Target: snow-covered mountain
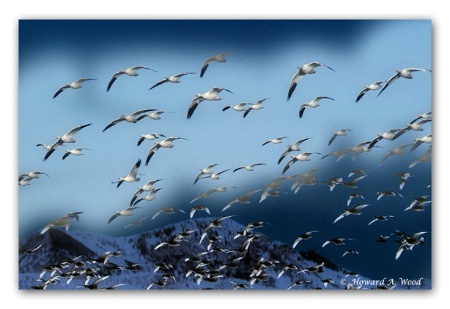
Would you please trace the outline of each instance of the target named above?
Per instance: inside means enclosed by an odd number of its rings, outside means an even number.
[[[341,267],[330,261],[313,251],[299,253],[289,245],[273,240],[258,232],[258,227],[265,223],[258,222],[244,226],[227,217],[222,220],[215,218],[193,219],[136,235],[124,237],[113,237],[95,234],[83,231],[64,231],[54,228],[43,234],[35,234],[19,244],[19,289],[80,289],[84,288],[99,289],[131,289],[135,290],[156,289],[293,289],[347,289],[430,288],[431,284],[428,279],[407,284],[396,279],[370,280]]]

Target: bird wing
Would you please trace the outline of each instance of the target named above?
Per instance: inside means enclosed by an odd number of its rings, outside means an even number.
[[[381,90],[378,94],[377,96],[378,96],[391,84],[397,79],[401,76],[397,73],[390,78],[389,79]]]
[[[106,91],[108,92],[113,84],[120,75],[124,74],[124,72],[120,71],[116,73],[115,73],[112,77],[108,84],[107,89]]]
[[[286,156],[290,151],[290,146],[286,147],[289,148],[284,152],[283,152],[278,161],[278,164],[282,163],[281,162]]]
[[[154,145],[150,150],[147,156],[145,165],[147,166],[150,160],[158,149],[161,147],[158,143]]]
[[[141,163],[141,159],[138,159],[138,160],[134,166],[133,167],[130,173],[131,176],[136,177],[137,173]]]
[[[86,127],[91,125],[91,123],[83,125],[82,125],[74,128],[69,131],[69,132],[64,135],[68,136],[72,136],[75,135],[78,131]]]
[[[109,224],[111,222],[119,216],[121,215],[118,213],[116,213],[112,215],[108,221]]]
[[[248,114],[248,113],[254,108],[250,107],[246,109],[243,115],[244,119]]]
[[[239,167],[233,170],[233,172],[235,172],[241,169],[246,168],[244,167]]]
[[[400,130],[393,136],[392,140],[394,140],[401,136],[403,134],[407,131],[410,130],[409,127],[406,127]]]
[[[368,149],[369,149],[373,148],[375,144],[383,139],[383,137],[381,136],[376,137],[374,140],[373,139],[370,143],[368,147]]]
[[[305,110],[308,105],[306,104],[302,104],[299,111],[299,118],[303,118],[302,117]]]
[[[192,101],[189,107],[187,115],[187,119],[190,119],[192,116],[194,112],[198,106],[204,99],[202,97],[196,96]]]
[[[298,81],[305,75],[299,70],[296,74],[292,77],[288,92],[287,100],[289,101],[294,91],[297,86]]]
[[[333,223],[335,223],[345,217],[348,216],[348,212],[346,211],[345,211],[336,218]]]
[[[282,173],[283,175],[294,163],[294,159],[292,159],[288,161],[283,170]]]
[[[337,136],[337,134],[333,133],[333,134],[328,143],[328,146],[330,146],[333,141],[334,141]]]
[[[54,93],[53,99],[55,98],[62,92],[66,89],[70,88],[70,86],[69,85],[65,85],[61,87],[60,87],[55,94]]]
[[[204,75],[206,71],[209,66],[209,63],[215,60],[215,58],[213,57],[209,57],[211,58],[207,58],[204,62],[201,68],[200,77],[204,77],[202,76]]]
[[[45,155],[43,160],[46,161],[57,148],[63,144],[64,143],[60,140],[58,140],[53,144],[51,145],[49,150],[47,151],[46,155]]]
[[[139,110],[132,113],[131,115],[135,116],[139,114],[148,112],[157,110],[155,109],[141,109],[143,110]]]
[[[63,155],[62,160],[65,160],[71,153],[69,151],[65,151],[67,152]]]
[[[355,102],[357,102],[363,97],[365,93],[369,91],[369,88],[365,87],[359,94],[357,97]]]
[[[106,130],[120,122],[125,120],[126,119],[119,118],[114,120],[103,129],[102,132],[106,131]]]
[[[169,81],[167,78],[163,78],[165,79],[159,81],[151,87],[148,89],[151,90],[156,87]]]

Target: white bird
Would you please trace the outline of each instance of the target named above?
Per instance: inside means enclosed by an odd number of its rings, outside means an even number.
[[[236,198],[227,204],[222,210],[223,211],[227,210],[229,208],[235,204],[238,203],[250,204],[250,197],[254,194],[262,190],[263,189],[257,189],[259,190],[255,190],[248,192],[245,194]]]
[[[19,182],[22,178],[26,177],[33,178],[31,179],[39,178],[39,175],[45,175],[49,177],[49,175],[43,172],[39,171],[34,171],[32,172],[24,173],[19,176]]]
[[[242,103],[235,105],[228,105],[223,108],[222,111],[225,111],[231,108],[232,109],[239,112],[241,111],[245,111],[245,106],[249,103],[243,102]]]
[[[137,120],[138,121],[142,120],[142,119],[147,117],[153,120],[160,120],[161,118],[161,114],[166,113],[171,113],[164,111],[160,110],[158,111],[144,114],[138,117]]]
[[[151,140],[158,139],[160,137],[166,137],[165,135],[157,133],[151,133],[147,134],[144,134],[140,135],[140,137],[137,143],[137,146],[140,146],[144,140]]]
[[[311,62],[298,67],[299,71],[292,77],[288,92],[287,100],[290,100],[291,97],[300,79],[301,79],[307,74],[312,74],[316,73],[315,69],[320,66],[324,66],[333,71],[335,71],[335,70],[328,66],[324,64],[317,62]]]
[[[411,168],[415,166],[420,163],[424,162],[428,162],[431,161],[431,156],[430,156],[432,151],[432,147],[430,146],[426,152],[420,157],[414,161],[409,165],[409,168]]]
[[[147,201],[152,201],[156,199],[156,193],[162,189],[160,188],[156,189],[152,189],[149,194],[148,193],[145,197],[137,198],[133,204],[133,206],[140,202],[144,200]]]
[[[419,238],[422,235],[427,233],[429,232],[418,232],[411,236],[406,234],[406,233],[399,232],[401,235],[401,241],[400,239],[401,244],[398,249],[395,257],[396,261],[401,255],[404,250],[412,250],[415,245],[423,244],[424,242],[423,237]]]
[[[249,106],[245,111],[243,115],[244,119],[246,117],[251,110],[259,110],[265,108],[262,105],[262,103],[266,100],[271,98],[265,98],[260,100],[259,100],[254,104],[249,104]]]
[[[218,165],[219,164],[211,164],[204,168],[200,169],[200,172],[196,177],[194,181],[194,185],[195,184],[197,183],[199,179],[204,178],[206,178],[210,176],[204,177],[202,176],[209,175],[212,173],[212,168]]]
[[[323,99],[335,100],[333,98],[324,96],[319,96],[308,102],[301,105],[299,112],[299,118],[303,118],[302,117],[307,106],[308,107],[315,108],[319,106],[319,102]]]
[[[77,89],[82,88],[82,83],[86,82],[84,81],[94,80],[96,79],[88,78],[82,78],[74,82],[68,83],[67,83],[58,89],[56,93],[54,94],[53,99],[55,98],[61,93],[65,90],[70,88],[73,89]]]
[[[24,177],[19,177],[18,184],[21,186],[26,186],[30,185],[31,180],[35,179],[27,176],[22,176]]]
[[[287,138],[286,136],[280,136],[282,137],[277,137],[273,139],[270,139],[263,143],[262,146],[263,146],[270,143],[277,144],[278,144],[282,143],[282,139]]]
[[[395,217],[391,215],[383,215],[379,216],[375,216],[373,220],[368,223],[368,225],[370,225],[377,221],[387,221],[389,217],[390,218]]]
[[[328,143],[328,146],[330,146],[333,141],[334,141],[336,137],[340,136],[344,136],[347,135],[347,132],[352,132],[352,130],[350,129],[340,129],[340,130],[333,132],[333,133]]]
[[[158,142],[155,143],[155,144],[150,150],[147,156],[145,165],[147,166],[150,160],[158,149],[163,148],[174,148],[173,141],[181,139],[183,140],[187,140],[187,139],[180,137],[170,137]]]
[[[406,132],[411,130],[418,131],[423,131],[423,129],[422,125],[428,122],[431,122],[431,118],[429,119],[424,119],[417,122],[406,124],[406,126],[398,131],[393,138],[393,140],[395,140]]]
[[[400,182],[399,187],[401,191],[405,185],[406,181],[411,177],[415,176],[414,175],[408,172],[405,172],[401,173],[396,173],[395,175],[400,177]]]
[[[432,134],[430,134],[423,137],[415,138],[415,141],[413,145],[411,146],[410,151],[411,152],[413,151],[419,146],[423,143],[426,143],[431,144],[432,142]]]
[[[337,245],[343,245],[345,244],[345,240],[353,240],[355,239],[341,237],[340,238],[336,238],[327,240],[323,243],[322,247],[324,247],[329,244],[331,243]]]
[[[389,152],[383,157],[378,166],[381,166],[382,163],[390,157],[394,155],[403,155],[406,147],[411,146],[411,144],[404,144],[396,148],[389,150]]]
[[[233,172],[235,172],[239,170],[244,169],[248,171],[254,171],[254,166],[267,165],[264,163],[254,163],[246,166],[242,166],[234,169]]]
[[[210,189],[194,198],[190,203],[192,203],[197,200],[201,198],[205,198],[209,197],[209,195],[215,192],[225,192],[231,187],[216,187],[211,189]],[[234,188],[236,187],[232,187],[230,188]]]
[[[190,211],[190,218],[194,218],[193,217],[196,211],[204,211],[209,214],[211,214],[209,208],[203,205],[195,205],[197,206],[193,206]]]
[[[108,221],[108,223],[110,223],[118,217],[121,216],[133,216],[132,211],[142,207],[140,207],[131,206],[127,208],[122,210],[116,211],[114,213],[110,218]]]
[[[139,176],[138,178],[137,176],[138,170],[140,166],[141,162],[141,159],[138,159],[138,160],[131,170],[129,174],[119,178],[117,182],[111,182],[113,183],[117,183],[117,188],[124,182],[136,182],[140,180]]]
[[[423,114],[420,114],[409,123],[412,124],[416,122],[417,121],[422,119],[423,120],[430,119],[431,121],[432,117],[432,111],[430,111]]]
[[[343,257],[348,254],[359,254],[359,252],[353,249],[348,249],[343,253],[342,257]]]
[[[228,215],[230,216],[225,216],[219,217],[214,220],[210,221],[210,222],[203,232],[200,240],[199,242],[200,244],[205,237],[206,237],[207,233],[210,229],[218,227],[222,227],[222,221],[223,221],[232,217],[237,216],[235,215]]]
[[[144,110],[139,110],[128,115],[122,115],[118,118],[114,120],[105,127],[102,131],[103,132],[120,122],[125,121],[131,123],[136,123],[138,120],[138,115],[142,113],[145,113],[150,111],[154,111],[157,109],[142,109]]]
[[[137,190],[134,194],[131,200],[130,205],[132,205],[136,199],[141,193],[146,192],[152,192],[150,191],[154,190],[154,184],[162,180],[163,179],[156,179],[148,182],[144,185],[140,187],[139,186]]]
[[[200,77],[202,78],[210,64],[211,63],[215,61],[216,62],[226,62],[227,60],[226,56],[232,53],[230,52],[223,52],[223,53],[207,58],[204,62],[201,68]]]
[[[71,221],[75,219],[77,221],[79,221],[79,214],[82,214],[82,212],[75,212],[64,215],[63,217],[53,220],[46,225],[40,232],[41,236],[43,234],[51,228],[54,227],[65,227],[65,230],[68,231]]]
[[[300,161],[304,162],[306,161],[310,161],[310,160],[309,156],[313,154],[321,154],[317,152],[305,152],[303,153],[295,156],[291,156],[291,158],[287,163],[284,168],[282,172],[283,175],[295,162]]]
[[[357,198],[365,199],[361,194],[355,193],[350,193],[348,198],[347,201],[347,206],[349,206],[351,202],[352,199]]]
[[[278,161],[278,164],[282,163],[281,162],[286,156],[289,152],[296,151],[300,151],[300,145],[304,142],[310,139],[311,138],[305,138],[300,140],[299,140],[295,143],[292,145],[288,145],[286,151],[283,152]]]
[[[312,230],[314,231],[309,231],[302,234],[297,237],[293,244],[292,248],[295,248],[298,244],[299,242],[303,240],[307,240],[313,237],[310,235],[315,232],[320,232],[317,230]]]
[[[116,80],[118,77],[125,74],[129,76],[138,76],[137,70],[142,69],[150,70],[156,72],[158,72],[150,68],[143,66],[134,66],[129,68],[123,69],[115,73],[112,77],[108,84],[106,92],[107,91],[109,91],[112,85]]]
[[[181,209],[173,207],[168,207],[170,208],[162,208],[153,215],[151,219],[153,220],[154,219],[160,214],[162,213],[169,214],[173,214],[177,211],[184,213],[187,213]]]
[[[91,123],[79,126],[72,129],[68,132],[61,136],[57,136],[57,141],[50,146],[43,160],[47,160],[50,156],[57,148],[65,143],[75,143],[74,136],[77,132],[86,127],[91,125]]]
[[[390,196],[397,196],[397,195],[401,197],[402,198],[404,197],[399,193],[397,193],[393,191],[378,191],[377,194],[377,200],[380,200],[382,197],[387,196],[385,197]]]
[[[378,94],[378,96],[390,85],[396,80],[401,77],[404,78],[409,79],[413,79],[412,72],[422,71],[425,72],[432,72],[431,70],[418,68],[406,68],[408,69],[397,70],[395,74],[390,78],[389,79],[381,90]]]
[[[207,176],[204,178],[210,178],[214,180],[217,180],[221,178],[219,176],[223,173],[230,170],[231,169],[224,169],[226,170],[222,170],[218,172],[212,173],[211,173]]]
[[[359,205],[352,208],[345,209],[345,211],[338,216],[334,221],[333,223],[335,223],[345,217],[351,215],[361,215],[361,210],[370,205],[371,204],[361,204],[363,205]]]
[[[125,229],[132,226],[140,226],[144,220],[148,218],[150,216],[146,216],[142,218],[137,221],[134,222],[129,224],[124,227]]]
[[[204,93],[197,93],[193,100],[192,100],[187,113],[187,119],[191,118],[194,112],[200,103],[205,100],[210,101],[217,101],[222,100],[222,98],[218,96],[221,91],[226,91],[233,94],[233,92],[227,89],[218,87],[215,87],[210,90]]]
[[[371,84],[364,87],[364,88],[359,94],[356,99],[356,103],[359,102],[359,101],[365,94],[366,93],[371,90],[374,91],[380,89],[382,84],[385,82],[383,81],[378,81],[376,82]]]
[[[80,156],[83,155],[82,151],[85,150],[90,150],[87,148],[77,148],[73,149],[67,149],[65,153],[62,158],[64,160],[70,155]]]
[[[150,86],[149,91],[158,86],[168,82],[173,83],[179,83],[181,82],[180,78],[186,75],[191,74],[197,74],[193,72],[186,72],[184,73],[179,73],[172,76],[167,76],[163,79],[159,81],[151,87]]]
[[[333,156],[337,157],[336,162],[338,162],[347,155],[350,151],[349,149],[343,149],[341,150],[330,152],[322,156],[321,159],[323,159],[331,155],[335,155]]]
[[[400,129],[392,129],[388,131],[380,134],[377,134],[377,137],[373,139],[370,143],[368,147],[369,150],[374,147],[375,144],[384,139],[393,141],[392,140],[394,139],[395,135],[399,130]]]

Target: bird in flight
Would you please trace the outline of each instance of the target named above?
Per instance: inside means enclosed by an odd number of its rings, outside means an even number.
[[[148,89],[151,90],[158,86],[168,82],[173,83],[179,83],[181,82],[180,78],[186,75],[191,74],[197,74],[193,72],[188,72],[184,73],[179,73],[175,75],[171,76],[167,76],[163,79],[159,81],[151,87]]]
[[[415,72],[419,71],[428,72],[432,72],[431,70],[418,68],[409,68],[405,69],[397,70],[395,74],[390,78],[389,79],[381,90],[378,94],[378,96],[390,85],[395,81],[401,77],[404,78],[408,79],[412,79],[413,78],[412,73]]]
[[[137,70],[142,69],[150,70],[156,72],[158,72],[150,68],[143,66],[134,66],[129,68],[123,69],[115,73],[114,74],[108,84],[107,89],[106,91],[108,92],[113,84],[117,79],[120,76],[126,74],[124,75],[133,76],[138,76]]]
[[[82,88],[82,84],[87,81],[91,80],[95,80],[96,79],[88,78],[82,78],[74,82],[67,83],[58,89],[54,95],[53,94],[53,99],[54,99],[65,90],[70,88],[73,89],[77,89]]]

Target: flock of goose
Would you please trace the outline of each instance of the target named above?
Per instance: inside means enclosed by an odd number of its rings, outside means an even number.
[[[274,160],[279,165],[285,160],[284,167],[280,169],[280,175],[264,187],[252,190],[230,200],[220,211],[229,212],[233,205],[236,212],[239,204],[258,203],[252,196],[259,194],[259,202],[288,193],[282,190],[289,185],[294,195],[302,186],[325,185],[332,191],[340,185],[357,190],[359,182],[370,176],[370,172],[363,170],[352,170],[346,179],[342,177],[335,177],[323,180],[317,179],[315,174],[318,169],[314,168],[303,174],[285,175],[293,166],[311,160],[311,156],[319,156],[324,159],[332,155],[339,161],[349,154],[353,154],[352,161],[359,155],[377,148],[383,140],[393,141],[409,132],[422,131],[424,126],[432,122],[432,111],[419,115],[413,115],[409,124],[374,135],[373,139],[362,142],[355,146],[328,153],[301,150],[312,137],[303,137],[282,149]],[[146,141],[156,141],[149,150],[144,163],[139,157],[131,168],[127,174],[112,182],[119,188],[122,184],[140,182],[139,171],[143,163],[147,166],[158,150],[165,148],[174,148],[176,143],[183,141],[190,143],[187,137],[169,136],[159,133],[141,134],[137,142],[137,146],[146,147]],[[214,192],[225,193],[237,187],[229,186],[216,186],[195,197],[186,206],[161,208],[152,215],[146,214],[133,223],[124,225],[124,228],[139,226],[146,220],[153,220],[161,214],[181,213],[192,219],[199,212],[209,216],[217,214],[203,204],[192,204],[200,200],[208,199]],[[122,209],[113,212],[110,217],[103,220],[108,224],[115,224],[123,217],[133,216],[138,209],[148,208],[162,188],[155,188],[156,184],[164,179],[153,179],[140,186],[130,198],[130,204]],[[204,167],[188,167],[195,171],[200,170],[197,176],[193,178],[193,186],[200,182],[219,180],[223,173],[238,173],[249,172],[256,173],[270,162],[255,162],[215,171],[218,163],[212,163]],[[423,136],[411,138],[410,143],[397,146],[383,156],[380,165],[392,156],[400,156],[409,148],[410,154],[424,144],[429,146],[419,159],[411,163],[409,167],[412,168],[419,163],[431,160],[432,134]],[[355,93],[355,102],[359,103],[368,91],[378,91],[378,97],[388,88],[395,87],[394,82],[400,78],[411,79],[416,72],[431,72],[431,70],[418,68],[408,68],[399,70],[386,81],[378,81],[364,87],[359,93]],[[195,77],[196,72],[184,72],[165,77],[152,85],[149,91],[166,83],[180,83],[182,77],[191,78],[208,78],[207,69],[216,63],[226,62],[229,51],[207,58],[200,67],[200,74]],[[303,78],[313,73],[322,74],[318,69],[323,67],[338,75],[332,67],[319,62],[312,62],[299,66],[287,87],[287,100],[291,100],[295,90],[299,87]],[[47,150],[42,160],[47,161],[63,145],[76,143],[74,138],[81,130],[86,131],[90,129],[91,123],[85,123],[70,130],[65,134],[57,136],[56,141],[45,144],[40,143],[36,145]],[[186,103],[187,119],[191,119],[203,101],[220,101],[222,92],[234,94],[230,89],[214,87],[205,93],[197,93],[191,101]],[[415,247],[426,243],[423,236],[430,231],[417,231],[412,236],[403,232],[395,231],[399,235],[397,252],[392,253],[393,258],[399,259],[403,251],[410,251]],[[120,123],[136,123],[147,117],[158,120],[164,111],[147,108],[116,118],[104,127],[103,132]],[[374,207],[370,202],[349,207],[353,199],[365,199],[360,193],[352,192],[348,197],[346,208],[329,224],[335,224],[349,216],[361,216],[367,207]],[[50,221],[40,232],[44,234],[51,228],[64,228],[68,230],[72,222],[80,220],[82,212],[76,211]],[[254,103],[244,103],[223,106],[222,111],[230,109],[242,113],[244,118],[251,112],[263,109],[263,102],[271,98],[263,98]],[[140,65],[116,71],[111,78],[106,88],[107,93],[121,76],[138,76],[137,70],[156,70]],[[80,78],[79,80],[65,84],[54,93],[53,99],[58,99],[61,94],[69,89],[81,90],[83,83],[97,79],[91,78]],[[430,195],[413,198],[405,211],[424,211],[426,205],[431,204]],[[19,176],[19,186],[29,186],[31,181],[42,175],[50,176],[41,171],[25,172]],[[335,100],[326,96],[319,96],[300,106],[299,117],[304,117],[306,108],[317,108],[322,100]],[[340,139],[353,132],[351,128],[343,128],[330,134],[328,146],[338,143]],[[211,221],[211,226],[203,231],[200,242],[210,235],[208,231],[220,225],[221,221],[236,216],[228,214]],[[313,233],[320,233],[317,229],[293,237],[293,248],[297,247],[301,241],[311,238]],[[176,246],[186,239],[180,238],[156,246],[154,250],[170,250],[170,246]],[[89,148],[78,147],[74,149],[67,149],[61,159],[67,159],[69,155],[80,156]],[[260,142],[261,146],[282,144],[288,136],[279,136]],[[377,221],[385,221],[394,217],[389,214],[383,214],[367,220],[367,225],[378,224]],[[403,189],[407,180],[414,175],[407,171],[394,176],[400,177],[399,191]],[[324,241],[322,248],[329,244],[342,245],[350,238],[337,237]],[[397,191],[378,191],[377,200],[390,196],[404,197]],[[251,244],[253,234],[248,232],[256,227],[251,227],[243,237],[247,237],[247,249]],[[356,250],[348,249],[341,255],[358,254]],[[83,287],[97,286],[100,281],[92,283],[88,280]],[[380,235],[380,239],[388,240],[389,236]],[[302,285],[300,281],[290,286]]]

